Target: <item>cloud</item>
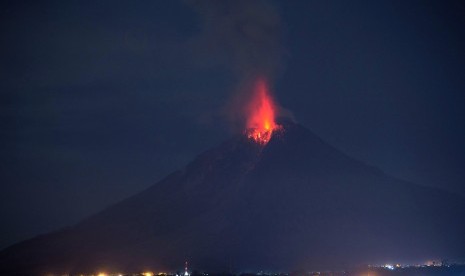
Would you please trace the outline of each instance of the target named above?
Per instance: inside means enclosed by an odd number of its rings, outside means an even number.
[[[257,0],[249,1],[245,0],[229,1],[192,0],[188,2],[199,15],[201,24],[199,35],[193,39],[194,52],[199,60],[198,62],[208,66],[217,66],[226,68],[232,72],[236,80],[236,86],[232,88],[233,92],[224,110],[224,116],[231,122],[233,131],[242,130],[246,115],[243,108],[250,99],[256,82],[258,78],[267,80],[269,87],[273,87],[273,83],[278,73],[282,70],[284,53],[283,44],[283,22],[273,2]]]
[[[198,49],[204,59],[214,59],[218,62],[222,62],[233,70],[240,79],[247,79],[259,75],[273,78],[280,68],[282,64],[283,53],[282,40],[283,31],[281,18],[275,7],[271,2],[258,0],[250,1],[243,0],[233,1],[216,1],[194,0],[188,2],[201,17],[202,29],[197,42]]]

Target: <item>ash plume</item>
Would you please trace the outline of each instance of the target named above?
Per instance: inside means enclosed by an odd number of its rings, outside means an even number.
[[[246,79],[260,75],[273,78],[281,66],[283,49],[282,46],[282,21],[275,7],[271,2],[258,0],[248,1],[244,0],[232,1],[210,1],[201,0],[189,2],[201,17],[202,25],[202,38],[203,42],[208,48],[208,54],[214,53],[223,55],[223,60],[232,68],[239,78]]]
[[[249,1],[245,0],[231,1],[211,1],[200,0],[188,2],[200,16],[201,22],[201,34],[198,41],[197,48],[201,54],[202,62],[223,66],[232,71],[236,79],[237,86],[233,88],[233,94],[230,98],[225,109],[225,115],[232,124],[233,129],[243,129],[246,113],[243,108],[252,96],[252,91],[257,79],[265,79],[272,89],[274,80],[281,70],[283,65],[284,49],[282,45],[283,35],[283,22],[273,2],[260,0]]]

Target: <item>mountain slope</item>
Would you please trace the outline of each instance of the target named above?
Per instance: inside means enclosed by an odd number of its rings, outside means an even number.
[[[177,269],[187,258],[197,269],[224,270],[317,268],[364,262],[465,256],[465,226],[462,221],[465,216],[465,202],[462,198],[440,190],[419,186],[389,177],[379,170],[353,159],[327,144],[301,125],[285,122],[282,130],[275,133],[265,148],[240,135],[199,156],[182,170],[175,172],[143,192],[106,209],[70,228],[17,244],[0,252],[0,272],[44,273],[49,272],[95,272],[98,268],[110,271],[136,271],[144,269]]]

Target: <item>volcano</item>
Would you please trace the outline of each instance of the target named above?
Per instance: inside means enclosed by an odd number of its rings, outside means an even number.
[[[195,269],[213,271],[288,270],[300,268],[332,268],[352,264],[406,260],[422,260],[433,257],[455,258],[465,256],[465,199],[451,193],[410,183],[388,176],[380,170],[350,157],[325,142],[303,126],[289,121],[282,121],[278,130],[274,131],[266,144],[258,143],[246,135],[239,135],[200,155],[191,163],[140,193],[108,208],[71,227],[16,244],[0,252],[0,274],[84,273],[102,270],[109,271],[174,270],[181,267],[187,259]]]

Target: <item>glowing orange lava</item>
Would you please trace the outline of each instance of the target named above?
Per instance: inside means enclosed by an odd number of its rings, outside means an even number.
[[[264,144],[268,143],[274,130],[278,129],[280,127],[275,122],[275,117],[276,107],[269,93],[267,85],[265,81],[260,78],[255,85],[252,98],[248,108],[247,127],[246,133],[247,137],[256,141],[257,143]]]

